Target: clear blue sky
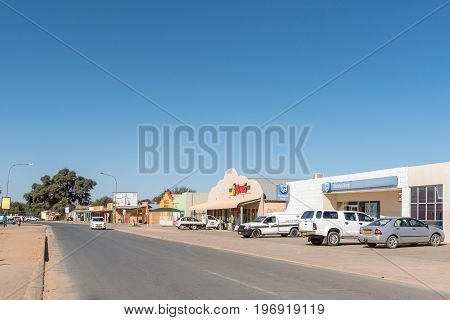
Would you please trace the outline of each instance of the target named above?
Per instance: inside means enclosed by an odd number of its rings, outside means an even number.
[[[445,1],[414,1],[180,1],[36,1],[6,0],[10,4],[192,125],[211,124],[260,124]],[[35,166],[15,169],[11,180],[10,193],[17,201],[44,174],[53,175],[59,168],[68,167],[99,182],[93,193],[94,197],[110,194],[114,186],[110,179],[97,175],[100,170],[117,175],[120,190],[138,191],[141,198],[148,197],[177,181],[183,176],[137,175],[137,124],[177,124],[172,119],[0,4],[0,90],[1,130],[0,183],[4,191],[9,165],[14,162],[34,162]],[[313,129],[304,151],[312,170],[330,175],[409,165],[449,161],[450,106],[450,5],[372,57],[297,108],[277,120],[276,125],[311,125]],[[195,175],[182,183],[206,192],[223,174],[219,172],[210,176]]]

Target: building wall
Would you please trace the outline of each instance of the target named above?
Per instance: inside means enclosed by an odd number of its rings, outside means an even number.
[[[389,191],[363,192],[352,192],[328,194],[324,196],[324,200],[323,209],[328,210],[337,209],[337,202],[363,201],[380,201],[380,216],[398,216],[402,215],[402,201],[399,201],[399,190]]]
[[[444,232],[449,238],[450,234],[450,162],[446,162],[448,163],[443,163],[419,166],[409,168],[408,177],[410,187],[433,185],[443,184],[443,208]]]
[[[334,182],[349,181],[376,178],[392,176],[398,176],[398,188],[402,190],[402,195],[401,211],[405,216],[409,216],[410,208],[410,193],[408,185],[408,168],[406,167],[400,168],[374,171],[368,172],[337,176],[291,182],[286,183],[290,186],[290,199],[286,211],[294,211],[321,210],[327,208],[332,208],[334,199],[324,195],[322,191],[322,184],[326,182]]]
[[[284,202],[264,202],[263,205],[263,209],[261,210],[261,214],[258,215],[267,215],[273,212],[284,212],[286,209],[286,203]]]

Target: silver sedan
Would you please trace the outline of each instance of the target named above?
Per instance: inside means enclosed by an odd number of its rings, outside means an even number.
[[[402,244],[409,244],[428,243],[433,246],[439,246],[444,241],[445,237],[444,232],[440,229],[426,224],[418,220],[412,218],[398,217],[391,217],[387,218],[383,218],[375,221],[366,226],[360,228],[359,241],[373,248],[379,244],[383,244],[387,247],[393,249]]]

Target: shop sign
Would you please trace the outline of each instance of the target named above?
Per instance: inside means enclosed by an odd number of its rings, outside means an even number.
[[[285,184],[280,184],[276,186],[276,200],[285,201],[289,201],[289,185]]]
[[[340,182],[327,182],[322,184],[322,192],[324,193],[344,191],[360,190],[365,189],[372,189],[381,188],[398,187],[398,176],[390,176],[392,177],[387,177],[368,179],[350,181]]]
[[[250,185],[246,183],[242,185],[241,185],[234,183],[230,189],[229,187],[229,191],[230,195],[235,196],[239,194],[247,193],[250,189]]]

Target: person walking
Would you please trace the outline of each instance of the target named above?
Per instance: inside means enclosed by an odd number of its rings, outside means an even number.
[[[4,228],[7,227],[8,218],[7,217],[6,212],[3,216],[3,226]]]

